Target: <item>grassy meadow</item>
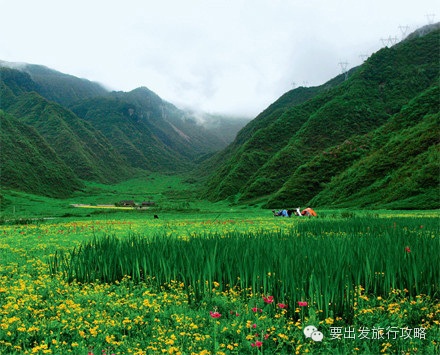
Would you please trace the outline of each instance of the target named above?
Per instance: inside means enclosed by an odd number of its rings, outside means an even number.
[[[438,211],[385,211],[317,210],[318,218],[274,218],[269,211],[254,206],[232,205],[197,200],[195,187],[176,176],[151,176],[112,186],[88,183],[85,190],[64,201],[5,190],[0,233],[0,354],[7,354],[348,354],[434,354],[440,350],[440,241]],[[72,208],[70,204],[109,204],[124,199],[153,200],[158,206],[147,210],[113,210],[93,208]],[[324,338],[305,338],[304,329],[313,324]]]

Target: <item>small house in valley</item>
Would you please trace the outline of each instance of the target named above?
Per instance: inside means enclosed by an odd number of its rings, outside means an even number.
[[[117,206],[128,207],[134,207],[135,205],[135,204],[134,200],[123,200],[121,201],[116,204]]]

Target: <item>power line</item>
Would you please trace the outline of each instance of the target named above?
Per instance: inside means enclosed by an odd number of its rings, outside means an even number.
[[[343,80],[347,80],[348,75],[347,68],[347,67],[349,63],[347,62],[342,62],[342,61],[338,63],[341,68],[341,73],[345,75],[345,79]]]
[[[397,43],[398,42],[398,38],[395,36],[396,37],[391,37],[391,35],[390,35],[387,40],[388,41],[388,45],[391,46]]]
[[[404,40],[402,39],[406,38],[406,36],[408,32],[410,27],[408,25],[404,26],[399,25],[398,28],[400,29],[401,33],[401,39]]]
[[[384,38],[381,38],[380,41],[381,41],[383,46],[386,47],[388,46],[388,39]]]

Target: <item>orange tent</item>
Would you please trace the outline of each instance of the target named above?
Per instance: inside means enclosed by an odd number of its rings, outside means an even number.
[[[316,212],[312,209],[311,208],[307,208],[305,209],[300,213],[304,216],[317,216]]]

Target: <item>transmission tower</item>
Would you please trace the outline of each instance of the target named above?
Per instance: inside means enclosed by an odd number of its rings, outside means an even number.
[[[396,36],[394,37],[389,36],[387,40],[388,41],[388,45],[391,46],[397,43],[398,42],[398,38]]]
[[[410,27],[406,25],[407,26],[398,26],[401,32],[401,36],[402,36],[401,38],[402,40],[407,37],[406,36],[408,32]]]
[[[386,40],[387,40],[387,46],[390,47],[392,46],[392,40],[390,35]]]
[[[306,87],[307,87],[309,83],[307,82],[309,81],[303,81],[303,86]]]
[[[294,89],[296,88],[296,82],[292,82],[291,85],[293,90]]]
[[[428,24],[433,24],[434,22],[435,14],[431,13],[432,14],[427,14],[425,15],[428,21]]]
[[[341,68],[341,73],[345,75],[345,79],[343,80],[347,80],[348,75],[347,68],[347,67],[349,63],[347,62],[340,62],[338,63]]]
[[[382,38],[379,40],[381,41],[383,46],[386,47],[388,46],[388,39]]]

